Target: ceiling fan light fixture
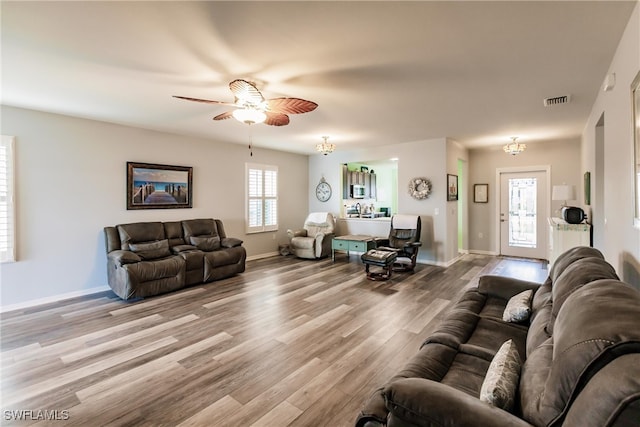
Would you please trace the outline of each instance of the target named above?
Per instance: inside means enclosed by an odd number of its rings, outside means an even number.
[[[504,152],[508,154],[514,155],[514,156],[522,152],[526,149],[526,144],[520,143],[516,141],[518,137],[511,137],[512,141],[511,143],[507,144],[503,147]]]
[[[252,124],[261,123],[265,121],[267,116],[264,112],[253,108],[243,108],[234,110],[232,114],[235,119],[241,122],[248,124]]]
[[[331,143],[327,141],[329,137],[327,136],[323,136],[324,142],[316,144],[316,150],[320,153],[326,155],[333,152],[336,148],[335,144]]]

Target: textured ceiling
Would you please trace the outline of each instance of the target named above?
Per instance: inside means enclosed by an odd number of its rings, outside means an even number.
[[[227,108],[178,100],[171,95],[234,101],[227,83],[239,77],[255,82],[265,97],[297,96],[320,104],[312,113],[291,116],[291,123],[286,127],[251,126],[254,145],[301,153],[311,153],[324,134],[342,150],[444,137],[452,138],[469,147],[505,144],[512,135],[526,143],[579,137],[636,1],[360,2],[55,2],[2,2],[2,104],[17,106],[246,145],[250,127],[233,120],[214,122],[211,118]],[[571,94],[571,104],[544,108],[543,98]]]

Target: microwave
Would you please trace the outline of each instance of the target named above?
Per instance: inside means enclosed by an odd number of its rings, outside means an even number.
[[[351,184],[351,197],[355,199],[361,199],[365,198],[365,187],[366,186],[362,185],[353,184],[352,186]]]

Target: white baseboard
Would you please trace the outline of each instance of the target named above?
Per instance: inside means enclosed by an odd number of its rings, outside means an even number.
[[[469,253],[472,254],[482,255],[493,256],[498,256],[499,254],[497,252],[491,251],[469,250]]]
[[[18,310],[60,301],[77,297],[93,294],[110,290],[111,288],[107,285],[96,287],[52,296],[23,302],[22,303],[12,304],[4,306],[0,306],[0,313]]]
[[[261,254],[249,256],[247,257],[247,261],[251,261],[260,259],[267,258],[275,256],[279,256],[281,254],[277,251],[276,251],[274,252],[273,252]]]

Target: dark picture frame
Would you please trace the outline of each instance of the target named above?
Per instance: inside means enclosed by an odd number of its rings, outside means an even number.
[[[584,173],[584,199],[585,205],[590,205],[591,203],[591,180],[590,175],[591,175],[589,171],[588,171]]]
[[[488,203],[488,194],[489,184],[486,184],[482,183],[484,184],[474,184],[474,203]]]
[[[192,186],[193,168],[191,167],[132,162],[127,162],[127,210],[148,209],[192,208]]]
[[[457,201],[458,199],[458,177],[457,175],[447,174],[447,201]]]

